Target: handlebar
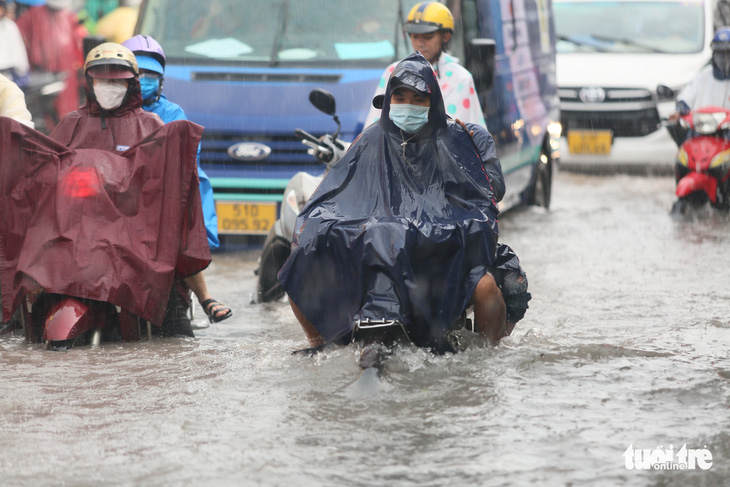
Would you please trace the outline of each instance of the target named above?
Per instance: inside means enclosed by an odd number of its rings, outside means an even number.
[[[300,139],[303,140],[307,140],[315,144],[319,145],[319,139],[318,139],[302,129],[296,128],[295,131],[295,136]]]
[[[304,130],[296,128],[295,133],[296,137],[300,139],[302,143],[310,148],[307,152],[322,162],[329,167],[337,163],[344,155],[350,144],[337,139],[334,135],[326,134],[318,139]]]
[[[307,152],[326,164],[330,163],[332,161],[334,154],[334,150],[322,140],[317,138],[305,131],[297,128],[294,135],[303,141],[301,142],[311,148]]]

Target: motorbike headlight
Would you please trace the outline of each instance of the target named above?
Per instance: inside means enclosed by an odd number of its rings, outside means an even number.
[[[680,148],[677,157],[677,162],[683,166],[688,167],[688,156],[686,151],[684,148]]]
[[[724,121],[727,116],[727,114],[723,112],[716,112],[712,113],[695,113],[693,116],[693,120],[694,130],[698,133],[703,135],[714,134],[718,129],[719,124]]]
[[[547,126],[547,130],[551,137],[558,139],[559,139],[562,133],[562,126],[560,122],[554,121],[550,121]]]

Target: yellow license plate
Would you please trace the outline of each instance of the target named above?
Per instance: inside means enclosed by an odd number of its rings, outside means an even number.
[[[568,139],[568,147],[570,152],[576,154],[608,154],[611,152],[612,138],[612,130],[569,130],[567,135]]]
[[[219,234],[267,234],[274,223],[276,219],[276,203],[252,203],[236,202],[216,201],[216,209],[218,221],[218,230]]]

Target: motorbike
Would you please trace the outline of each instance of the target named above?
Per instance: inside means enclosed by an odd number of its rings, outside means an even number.
[[[266,239],[256,272],[258,277],[257,302],[269,302],[281,299],[285,293],[276,276],[289,256],[296,218],[323,178],[300,172],[291,179],[285,190],[279,216]],[[351,335],[346,342],[359,344],[360,350],[358,364],[362,370],[374,368],[381,372],[383,365],[399,346],[412,344],[406,326],[398,320],[359,320],[354,323]],[[318,110],[332,116],[338,127],[334,133],[317,138],[298,128],[295,133],[302,143],[310,147],[308,152],[330,168],[343,157],[350,144],[338,139],[340,124],[335,112],[335,98],[325,90],[315,89],[310,93],[309,100]],[[476,342],[486,344],[486,339],[474,331],[473,307],[469,306],[449,328],[444,337],[443,349],[437,352],[459,352]],[[296,350],[294,354],[314,355],[335,344],[329,343],[321,346]]]
[[[692,111],[680,117],[679,130],[676,126],[669,129],[679,146],[675,165],[676,193],[677,199],[672,208],[672,214],[684,214],[688,209],[701,207],[709,203],[712,207],[727,211],[730,207],[730,110],[717,107],[704,107]],[[682,128],[688,135],[682,138]]]
[[[260,303],[276,301],[282,298],[285,294],[277,278],[277,274],[289,256],[297,216],[322,181],[323,176],[315,176],[305,172],[296,173],[286,186],[278,217],[265,240],[258,267],[254,272],[258,277],[256,301]],[[301,129],[296,129],[295,134],[303,144],[309,147],[308,152],[329,169],[341,159],[351,144],[338,139],[341,127],[340,121],[336,114],[336,103],[333,94],[321,89],[313,89],[309,95],[309,101],[315,108],[332,117],[338,128],[334,132],[318,138]]]
[[[26,295],[20,314],[20,323],[25,332],[26,339],[32,343],[42,342],[48,350],[60,351],[75,347],[86,345],[98,346],[103,341],[140,341],[143,337],[152,338],[153,328],[151,323],[136,316],[127,310],[109,303],[70,296],[40,292]]]
[[[66,73],[38,72],[32,72],[29,76],[29,80],[27,85],[24,89],[26,104],[31,116],[37,130],[45,134],[49,133],[49,123],[57,124],[59,119],[56,113],[54,104],[56,99],[66,86]]]

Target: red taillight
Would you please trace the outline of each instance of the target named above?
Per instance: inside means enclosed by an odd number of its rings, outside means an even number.
[[[61,180],[61,188],[64,195],[74,198],[85,198],[97,195],[101,192],[101,183],[97,172],[95,168],[87,167],[78,167],[73,169]]]

